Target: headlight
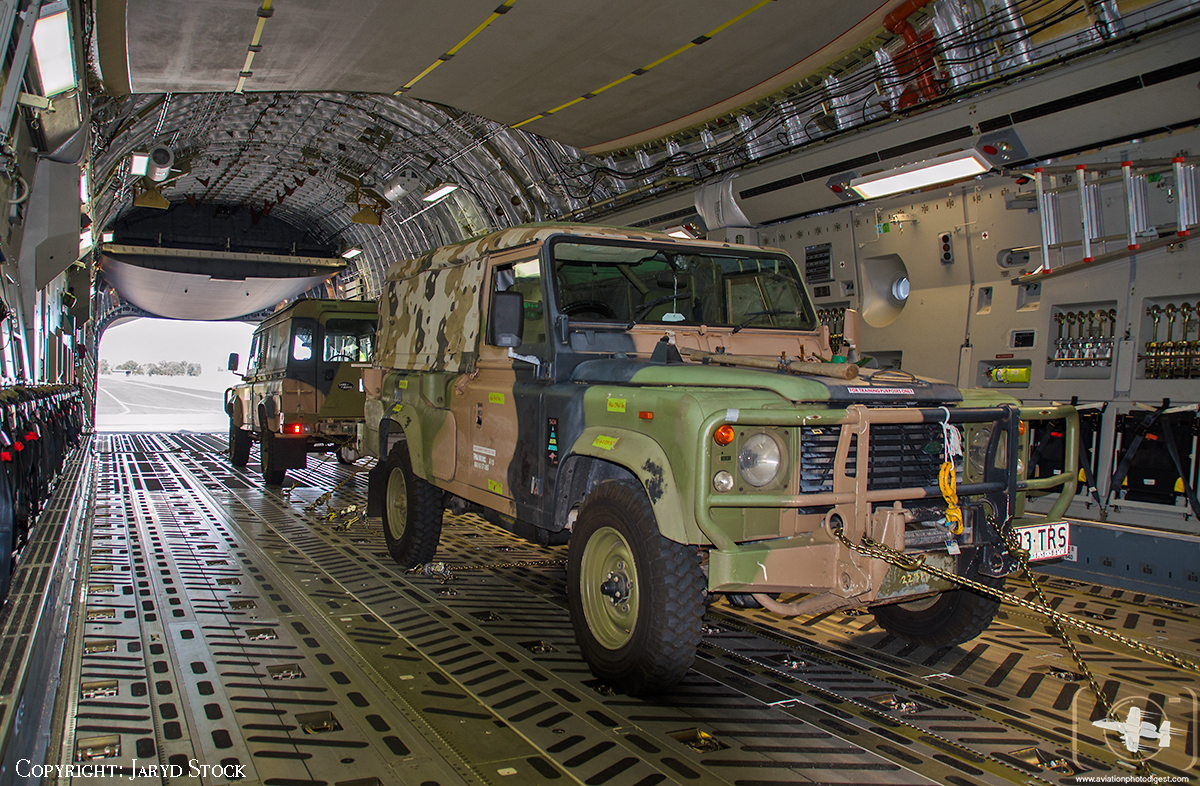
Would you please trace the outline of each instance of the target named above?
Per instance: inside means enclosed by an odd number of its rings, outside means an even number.
[[[742,477],[753,487],[762,487],[774,480],[778,474],[782,463],[782,449],[779,443],[773,436],[765,432],[754,435],[745,441],[738,456],[738,466]]]
[[[984,475],[986,455],[991,435],[991,426],[978,426],[972,429],[968,438],[967,455],[967,463],[968,475],[977,481],[983,480]]]
[[[728,471],[722,470],[717,472],[713,479],[713,484],[714,488],[717,492],[724,493],[732,490],[734,483],[733,477]]]

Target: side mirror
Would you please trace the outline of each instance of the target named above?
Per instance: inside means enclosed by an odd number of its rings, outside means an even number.
[[[228,356],[227,370],[236,372],[239,365],[239,357],[238,353],[230,353],[229,358]]]
[[[843,344],[847,346],[845,353],[849,362],[857,362],[860,345],[860,316],[858,310],[847,308],[844,315],[843,332]]]
[[[493,292],[489,324],[488,343],[493,346],[502,347],[518,347],[522,341],[524,321],[524,302],[521,293],[513,291]]]

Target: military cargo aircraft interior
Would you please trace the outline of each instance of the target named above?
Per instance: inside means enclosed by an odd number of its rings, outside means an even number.
[[[0,670],[0,783],[314,786],[924,784],[1191,783],[1200,769],[1200,459],[1200,4],[1193,0],[619,0],[591,5],[540,0],[189,0],[6,0],[0,3],[0,208]],[[121,364],[139,341],[175,354]]]

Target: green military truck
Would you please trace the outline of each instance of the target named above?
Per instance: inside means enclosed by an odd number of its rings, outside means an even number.
[[[959,575],[999,588],[1018,563],[1003,540],[1020,515],[1025,490],[1063,487],[1049,521],[1030,521],[1020,537],[1067,540],[1068,526],[1057,521],[1074,491],[1073,453],[1064,473],[1025,481],[1024,419],[1065,417],[1072,451],[1077,420],[1069,406],[1027,410],[1001,395],[838,362],[794,262],[783,251],[686,239],[631,229],[545,224],[512,228],[399,262],[389,270],[381,302],[376,368],[366,375],[365,449],[382,459],[370,478],[370,505],[382,514],[388,551],[404,567],[426,563],[436,555],[444,506],[451,495],[495,512],[514,532],[544,544],[569,542],[568,601],[578,644],[594,675],[629,693],[660,690],[684,678],[699,643],[706,597],[723,593],[736,605],[759,605],[789,615],[869,607],[887,632],[934,647],[959,643],[978,635],[992,619],[998,603],[919,570],[906,570],[855,548],[867,538]],[[938,478],[952,430],[967,442],[955,485],[962,525],[955,523]],[[855,323],[852,311],[844,331],[854,350]]]
[[[333,451],[342,463],[352,463],[360,457],[359,437],[364,401],[362,372],[371,366],[378,308],[374,301],[301,299],[265,319],[254,333],[242,383],[225,391],[225,409],[229,416],[229,460],[236,467],[246,466],[254,440],[260,444],[260,463],[265,484],[282,485],[288,469],[304,469],[308,453]],[[229,370],[238,371],[239,359],[235,352],[229,357]]]

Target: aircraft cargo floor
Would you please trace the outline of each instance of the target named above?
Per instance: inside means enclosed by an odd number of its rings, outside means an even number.
[[[832,614],[789,620],[713,602],[698,659],[687,680],[671,693],[646,699],[616,695],[591,677],[574,644],[565,602],[564,548],[543,548],[514,538],[472,514],[447,515],[438,557],[453,578],[407,574],[387,557],[378,519],[350,523],[307,508],[333,487],[333,509],[365,504],[366,472],[313,455],[308,471],[289,473],[288,490],[262,487],[255,452],[244,471],[229,467],[222,435],[96,435],[72,459],[39,525],[47,538],[58,516],[67,563],[57,590],[50,546],[23,559],[5,623],[5,649],[44,652],[15,636],[38,621],[20,605],[54,591],[73,601],[60,630],[61,674],[38,684],[36,662],[7,677],[1,699],[11,721],[23,685],[24,704],[58,679],[59,691],[37,743],[9,736],[3,778],[29,783],[20,767],[76,764],[45,782],[304,785],[563,784],[931,784],[1080,783],[1090,776],[1132,776],[1119,735],[1093,726],[1098,704],[1044,618],[1007,605],[985,635],[960,647],[935,650],[906,645],[879,630],[870,614]],[[1079,647],[1122,718],[1136,704],[1155,725],[1166,715],[1172,727],[1168,748],[1143,738],[1156,775],[1189,777],[1194,774],[1199,676],[1093,635],[1078,634]],[[1043,582],[1056,608],[1143,642],[1197,658],[1200,607],[1061,579]],[[1033,596],[1028,583],[1009,581],[1014,593]]]

